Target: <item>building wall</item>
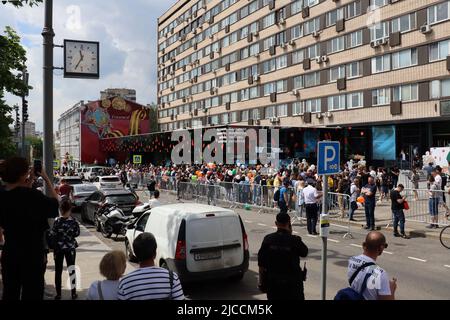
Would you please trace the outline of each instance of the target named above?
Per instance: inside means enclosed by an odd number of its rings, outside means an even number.
[[[80,137],[81,132],[80,127],[80,108],[82,107],[82,103],[78,103],[73,107],[63,114],[61,116],[59,120],[59,151],[58,156],[61,161],[66,158],[67,153],[73,157],[73,162],[77,163],[81,163],[81,159],[80,148],[81,144]]]
[[[128,100],[132,101],[136,101],[136,90],[132,89],[127,89],[121,88],[123,89],[106,89],[105,91],[101,91],[100,96],[101,100],[114,97],[121,97]]]
[[[431,87],[436,86],[435,80],[450,81],[450,41],[441,59],[431,60],[432,49],[439,41],[442,47],[450,37],[450,2],[439,0],[404,0],[388,3],[374,11],[368,10],[371,0],[310,1],[309,16],[302,16],[308,10],[291,14],[296,1],[282,0],[271,1],[267,0],[241,1],[228,1],[211,0],[202,2],[180,0],[159,19],[158,34],[158,88],[159,120],[161,131],[168,131],[182,127],[191,127],[194,119],[201,119],[203,123],[226,124],[223,114],[236,114],[233,124],[240,125],[247,124],[240,113],[244,110],[260,109],[259,125],[272,125],[266,107],[286,104],[287,113],[279,117],[277,125],[288,127],[316,127],[375,124],[450,119],[448,114],[441,113],[441,101],[450,100],[450,93],[430,98]],[[409,66],[378,73],[372,67],[372,58],[387,55],[392,68],[397,53],[411,49],[416,59],[415,63]],[[360,72],[356,78],[350,78],[348,74],[339,76],[346,79],[345,88],[338,88],[337,82],[330,82],[330,69],[348,64],[358,62]],[[389,32],[385,33],[386,44],[373,49],[368,22],[375,19],[388,23]],[[222,40],[256,21],[260,34],[249,39],[245,37],[227,46],[223,46]],[[317,17],[321,34],[317,37],[307,34],[292,40],[292,27],[306,24]],[[342,8],[345,12],[344,29],[337,31],[337,25],[325,26],[329,12]],[[396,99],[394,92],[398,86],[410,84],[417,94],[413,100],[407,101],[403,98]],[[286,80],[286,87],[278,92],[276,97],[264,96],[264,85],[279,80]],[[389,101],[380,106],[373,106],[373,89],[390,88]],[[399,35],[393,32],[394,19],[402,17],[404,23],[406,15],[410,15],[411,27]],[[303,76],[305,80],[311,73],[317,73],[320,79],[315,85],[295,87],[294,77]],[[285,66],[275,71],[264,73],[264,62],[286,56]],[[274,24],[262,29],[262,20],[271,13],[280,22],[280,10],[284,10],[285,24]],[[344,50],[331,53],[329,41],[345,35]],[[321,112],[312,112],[311,121],[304,121],[309,119],[307,104],[310,99],[320,99]],[[242,70],[254,68],[261,79],[250,85],[247,77],[242,77]],[[330,97],[344,95],[343,110],[331,110]],[[240,50],[259,43],[259,56],[244,57]],[[260,9],[243,18],[239,17],[240,10],[256,2]],[[285,32],[285,39],[265,48],[263,44],[266,39]],[[349,109],[350,93],[360,93],[360,108]],[[242,90],[254,87],[259,97],[243,101]],[[216,12],[211,24],[203,18],[217,6],[227,4],[231,5]],[[360,45],[350,48],[350,34],[360,31]],[[198,38],[219,23],[221,28],[212,37]],[[360,11],[356,17],[348,17],[349,5],[359,5]],[[221,22],[239,10],[236,21],[228,27]],[[236,82],[225,85],[222,77],[236,72]],[[445,18],[435,24],[427,18],[432,11]],[[226,94],[237,92],[238,100],[226,105]],[[427,22],[431,25],[432,33],[424,34],[418,29]],[[328,57],[328,61],[318,64],[314,59],[316,55]],[[308,55],[306,48],[317,45],[317,54]],[[218,60],[216,72],[206,72],[214,62]],[[210,48],[221,46],[220,53],[209,54]],[[235,61],[227,65],[229,55],[236,52]],[[206,90],[212,82],[217,89],[217,93]],[[393,100],[401,100],[400,113],[394,112],[398,105]],[[304,60],[295,61],[298,52],[303,52]],[[198,93],[191,91],[203,83]],[[196,78],[193,73],[194,69],[201,73]],[[293,94],[293,89],[299,89],[299,96]],[[305,60],[310,61],[310,68],[306,68]],[[195,21],[200,20],[201,28],[197,27]],[[214,106],[203,112],[209,103]],[[192,33],[191,26],[196,30],[196,35]],[[300,112],[295,112],[298,103]],[[184,74],[183,82],[178,79]],[[181,48],[187,43],[189,48]],[[397,44],[395,38],[400,38]]]

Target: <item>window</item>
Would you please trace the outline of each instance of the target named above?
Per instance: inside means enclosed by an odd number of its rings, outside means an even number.
[[[241,112],[241,121],[248,121],[249,119],[249,111],[247,110],[245,110]]]
[[[441,3],[428,8],[428,24],[432,24],[440,22],[448,19],[449,17],[449,2],[447,1],[442,3]]]
[[[350,48],[356,47],[362,45],[362,30],[357,31],[353,32],[352,33],[348,35],[349,39],[348,43]]]
[[[263,18],[262,23],[263,27],[262,28],[264,29],[275,24],[275,13],[273,13]]]
[[[275,117],[275,108],[274,106],[270,106],[265,108],[265,118],[268,119],[274,117]]]
[[[303,104],[300,102],[297,102],[293,103],[292,107],[292,111],[293,115],[300,115],[304,113],[303,110]]]
[[[412,30],[416,28],[416,14],[412,13],[392,20],[391,23],[391,31],[392,33],[399,32],[406,32]]]
[[[348,19],[352,18],[361,14],[361,1],[359,0],[347,5],[347,19]]]
[[[277,117],[286,117],[288,114],[288,105],[286,104],[281,104],[283,105],[278,105],[277,108]]]
[[[393,90],[393,101],[400,101],[404,102],[415,101],[418,99],[418,85],[416,84],[407,84],[409,85],[404,85],[396,87]]]
[[[304,101],[304,109],[306,112],[317,113],[321,112],[321,99],[310,99],[312,100],[308,100]]]
[[[274,59],[270,59],[272,60],[268,60],[264,62],[263,63],[263,74],[265,74],[276,70],[276,60]]]
[[[292,53],[292,63],[295,64],[301,63],[304,59],[304,57],[303,50],[299,50]]]
[[[356,77],[361,76],[360,71],[360,63],[358,62],[355,62],[347,64],[346,69],[346,75],[348,79]]]
[[[357,92],[355,93],[351,93],[347,95],[347,108],[349,109],[354,108],[358,108],[363,106],[363,93],[361,92]]]
[[[263,51],[265,51],[267,50],[272,46],[276,45],[276,36],[272,36],[268,38],[266,38],[263,42]]]
[[[291,39],[296,39],[302,37],[302,25],[296,25],[298,26],[294,26],[291,30]]]
[[[390,103],[390,89],[388,88],[384,88],[382,89],[376,89],[372,91],[372,105],[375,106],[385,105]]]
[[[251,119],[256,120],[260,120],[260,110],[258,109],[255,109],[251,110],[252,117],[251,118]]]
[[[303,0],[297,0],[291,4],[291,14],[294,15],[300,12],[301,12],[303,4]]]
[[[446,97],[450,97],[450,79],[447,79],[443,80],[436,80],[431,82],[430,87],[431,92],[430,94],[431,98],[435,99],[436,98]]]
[[[259,96],[259,88],[255,86],[255,87],[250,88],[250,99],[258,98]]]
[[[418,49],[414,48],[412,49],[404,50],[399,52],[393,53],[392,56],[392,69],[397,69],[407,67],[414,65],[417,65],[417,50]]]
[[[237,122],[238,113],[235,111],[231,113],[231,118],[230,122],[233,123]]]
[[[346,101],[346,96],[344,95],[340,95],[336,96],[333,96],[328,98],[328,110],[331,111],[343,110],[345,109]]]
[[[389,0],[370,0],[370,7],[374,7],[376,8],[384,6],[388,4],[389,4]]]
[[[380,56],[372,58],[372,73],[377,73],[381,72],[388,71],[391,69],[390,64],[390,55],[388,54],[386,55]]]
[[[294,84],[294,89],[298,89],[303,88],[303,76],[297,76],[296,78],[295,76],[293,80]]]
[[[281,56],[277,58],[276,59],[276,67],[277,71],[279,69],[286,68],[287,66],[287,55],[283,55],[285,56]]]
[[[430,47],[430,62],[446,59],[446,58],[450,53],[450,40],[447,40],[431,44]]]
[[[276,82],[276,92],[279,93],[286,92],[287,90],[287,80],[280,80]]]
[[[303,26],[304,35],[307,35],[319,30],[320,28],[320,18],[318,17],[313,19],[312,19],[304,23]]]
[[[251,45],[249,48],[249,52],[250,56],[254,56],[260,52],[260,48],[259,43],[258,43]]]
[[[330,68],[329,82],[334,82],[341,78],[345,78],[345,66],[343,65],[341,66],[339,66]]]
[[[382,22],[380,23],[370,27],[371,41],[379,40],[385,38],[387,38],[389,35],[389,26],[388,22]]]
[[[306,88],[309,87],[315,86],[320,84],[320,74],[319,72],[316,72],[312,73],[304,75],[304,84]]]
[[[344,36],[343,36],[336,38],[332,39],[327,42],[327,51],[329,54],[332,53],[345,50],[344,49]]]
[[[264,96],[267,96],[271,94],[272,93],[276,92],[276,83],[274,82],[270,83],[268,83],[264,85]]]
[[[343,19],[344,17],[344,8],[340,8],[326,13],[326,27],[328,27],[336,24],[337,21]]]
[[[249,100],[249,89],[247,88],[248,89],[244,89],[240,91],[240,101],[244,101]]]

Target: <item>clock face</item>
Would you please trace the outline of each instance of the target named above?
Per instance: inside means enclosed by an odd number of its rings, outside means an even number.
[[[81,41],[65,40],[64,50],[65,52],[65,76],[68,77],[91,78],[99,78],[99,42],[87,42]]]

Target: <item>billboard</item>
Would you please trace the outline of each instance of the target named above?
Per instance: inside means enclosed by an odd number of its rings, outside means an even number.
[[[430,149],[430,153],[433,158],[435,167],[437,165],[439,165],[442,169],[443,167],[443,172],[448,173],[449,173],[450,153],[450,147],[444,147],[442,148],[432,148]]]
[[[394,125],[390,126],[386,126],[374,127],[372,128],[373,146],[373,160],[396,160],[396,129]]]
[[[95,163],[104,164],[108,155],[100,150],[100,140],[107,138],[116,138],[149,133],[150,129],[149,113],[148,109],[143,106],[119,97],[89,102],[81,111],[81,161],[84,163]]]

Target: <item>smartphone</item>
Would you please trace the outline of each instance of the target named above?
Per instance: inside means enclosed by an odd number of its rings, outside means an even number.
[[[40,160],[34,160],[34,166],[33,164],[34,170],[34,175],[37,177],[41,176],[42,168],[42,161]]]

